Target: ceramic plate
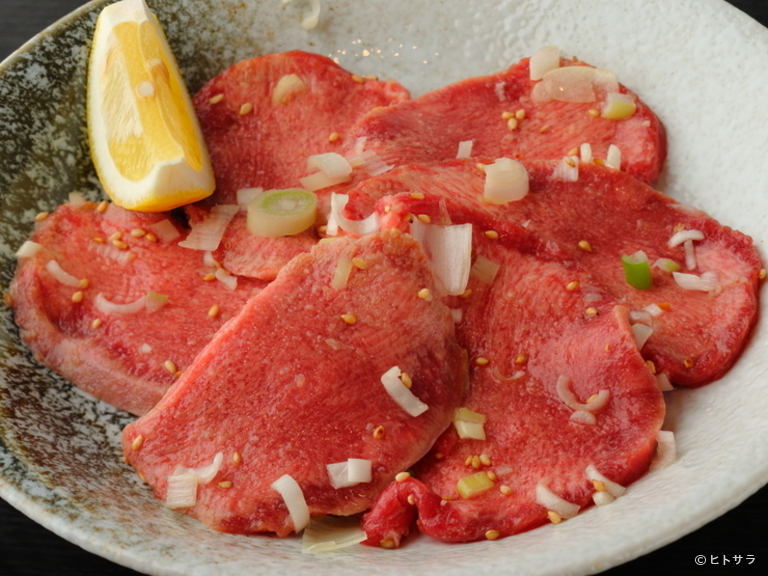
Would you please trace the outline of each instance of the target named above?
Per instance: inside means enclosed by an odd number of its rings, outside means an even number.
[[[498,541],[449,546],[419,536],[397,552],[359,546],[321,556],[302,555],[300,540],[234,536],[213,532],[187,517],[164,509],[121,459],[118,434],[132,418],[90,398],[34,362],[20,341],[9,311],[3,307],[0,331],[0,495],[40,523],[90,551],[145,573],[187,575],[301,573],[312,570],[342,575],[421,574],[587,574],[614,566],[675,540],[732,508],[768,481],[768,389],[762,384],[768,371],[768,327],[761,323],[743,356],[726,378],[700,390],[671,392],[666,428],[677,433],[679,460],[667,469],[647,475],[611,506],[590,510],[569,521]],[[767,81],[768,30],[719,0],[445,0],[324,0],[320,26],[308,33],[299,26],[307,4],[302,0],[284,6],[277,0],[149,0],[165,28],[191,89],[243,57],[298,48],[330,56],[350,71],[394,77],[417,94],[469,76],[498,71],[544,45],[557,44],[563,52],[612,71],[657,111],[669,133],[669,160],[657,187],[682,202],[696,205],[728,225],[751,235],[763,253],[768,235],[768,161],[768,107],[763,106]],[[84,83],[88,42],[102,1],[87,5],[35,39],[0,66],[0,193],[0,263],[4,290],[14,271],[13,253],[30,232],[36,212],[53,209],[75,190],[93,199],[101,197],[84,138]]]

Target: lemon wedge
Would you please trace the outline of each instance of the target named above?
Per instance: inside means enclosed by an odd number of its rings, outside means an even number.
[[[191,100],[159,22],[143,0],[122,0],[103,9],[97,21],[90,55],[87,92],[87,118],[91,155],[102,186],[115,204],[131,210],[156,212],[169,210],[210,196],[215,186],[213,172],[208,154]]]

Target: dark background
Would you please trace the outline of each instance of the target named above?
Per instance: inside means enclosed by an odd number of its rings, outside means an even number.
[[[603,573],[607,576],[652,574],[656,576],[676,575],[687,573],[704,576],[712,574],[723,575],[753,573],[768,566],[768,488],[762,489],[735,509],[693,533],[657,551]],[[116,576],[133,575],[137,573],[91,554],[64,540],[33,522],[0,499],[0,576],[68,576],[75,574],[86,576]],[[82,0],[0,0],[0,61],[36,33],[84,3]],[[730,0],[728,1],[768,27],[768,0]],[[699,554],[719,556],[719,565],[696,566],[693,558]],[[722,564],[723,554],[731,558],[738,554],[744,558],[738,566],[734,561],[727,565]],[[752,564],[748,564],[747,556],[754,557]],[[768,52],[764,60],[768,67]]]

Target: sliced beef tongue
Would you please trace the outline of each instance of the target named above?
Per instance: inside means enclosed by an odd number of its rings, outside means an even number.
[[[501,206],[481,201],[485,176],[474,160],[455,160],[431,165],[411,165],[367,181],[350,193],[350,203],[369,205],[378,201],[384,227],[408,228],[403,214],[424,214],[436,222],[475,223],[477,242],[487,230],[498,234],[497,243],[508,244],[543,258],[578,262],[589,275],[589,282],[582,280],[576,289],[589,297],[593,287],[609,292],[614,302],[631,309],[633,322],[649,324],[653,331],[641,353],[675,384],[698,387],[722,376],[737,359],[756,320],[758,275],[762,264],[750,238],[719,223],[698,210],[681,205],[621,171],[588,164],[580,164],[578,182],[564,182],[551,179],[554,163],[539,161],[526,162],[530,178],[530,193],[520,201]],[[708,275],[714,280],[709,290],[683,289],[671,273],[652,265],[653,288],[644,291],[631,287],[626,280],[620,257],[644,250],[651,264],[666,257],[681,266],[680,272],[700,276]],[[693,240],[696,268],[688,270],[683,244],[670,247],[669,242],[679,230],[699,230],[704,240]]]
[[[310,253],[296,256],[262,292],[247,303],[240,315],[224,326],[153,411],[126,427],[123,437],[124,455],[162,500],[167,498],[168,480],[178,466],[197,467],[210,464],[220,452],[224,461],[213,480],[197,487],[196,504],[183,510],[216,530],[239,533],[274,532],[284,536],[296,528],[281,497],[270,485],[287,473],[298,483],[311,513],[347,515],[367,510],[376,495],[400,472],[418,461],[449,424],[466,391],[466,353],[456,343],[452,316],[446,306],[422,290],[436,291],[432,273],[418,244],[408,236],[393,230],[355,240],[345,238],[317,245]],[[429,408],[417,416],[410,415],[387,392],[380,378],[395,365],[411,379],[410,392]],[[372,461],[372,481],[333,489],[326,466],[353,458]]]
[[[262,288],[263,283],[240,278],[234,291],[215,278],[214,263],[205,264],[203,253],[176,246],[186,232],[166,214],[137,214],[109,204],[105,212],[92,202],[61,205],[36,227],[31,240],[41,246],[36,255],[19,259],[16,276],[10,287],[16,321],[20,328],[22,337],[39,360],[87,392],[117,407],[136,414],[144,413],[157,403],[176,378],[176,372],[189,366],[196,355],[226,321],[236,315],[250,296]],[[163,240],[167,233],[180,235],[172,240]]]
[[[586,143],[590,144],[593,157],[605,160],[611,143],[621,150],[621,169],[648,183],[653,182],[659,174],[666,155],[666,140],[662,125],[653,112],[640,100],[622,86],[620,92],[631,95],[638,108],[632,116],[618,120],[599,117],[600,102],[570,102],[533,100],[532,94],[538,82],[530,81],[529,60],[524,59],[503,72],[492,75],[467,79],[390,107],[374,110],[365,116],[351,133],[354,137],[365,138],[365,149],[377,153],[387,164],[401,165],[413,162],[429,162],[457,158],[460,142],[472,141],[471,155],[520,159],[559,159]],[[569,60],[562,60],[562,66],[585,65]]]

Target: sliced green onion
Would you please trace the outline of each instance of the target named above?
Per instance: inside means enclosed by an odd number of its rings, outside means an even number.
[[[621,259],[625,274],[626,282],[631,286],[637,289],[644,290],[650,289],[652,285],[652,279],[650,267],[647,257],[644,252],[640,251],[630,255],[623,255]]]
[[[261,237],[274,238],[299,234],[314,224],[316,215],[317,198],[315,194],[302,189],[267,190],[254,198],[248,205],[247,225],[250,232]]]

